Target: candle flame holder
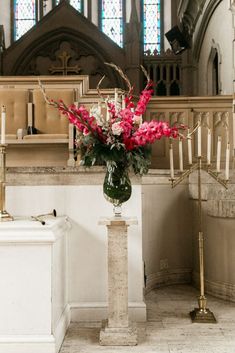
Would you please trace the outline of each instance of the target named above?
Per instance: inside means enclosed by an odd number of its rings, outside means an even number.
[[[171,184],[172,188],[176,187],[180,183],[196,170],[198,171],[198,218],[199,222],[198,237],[199,262],[200,282],[200,294],[198,298],[198,308],[194,308],[194,310],[190,312],[190,315],[192,322],[203,323],[216,323],[216,319],[213,313],[207,307],[207,300],[205,294],[204,264],[204,238],[202,230],[202,199],[201,192],[202,188],[201,181],[201,174],[202,170],[206,171],[209,175],[225,188],[228,189],[228,180],[224,180],[219,176],[220,172],[214,172],[210,167],[210,165],[203,165],[202,162],[201,149],[201,145],[198,149],[198,153],[197,162],[190,165],[188,169],[183,172],[179,177],[170,179]],[[192,129],[192,132],[186,137],[191,138],[194,133],[201,127],[201,121]],[[201,141],[198,142],[201,143]]]
[[[6,144],[1,144],[0,147],[0,222],[11,221],[13,220],[13,217],[6,211],[5,206],[5,197],[6,177]]]

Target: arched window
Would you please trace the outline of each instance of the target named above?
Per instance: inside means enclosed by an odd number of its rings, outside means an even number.
[[[40,0],[11,0],[12,14],[12,26],[13,30],[12,33],[12,41],[18,40],[21,36],[27,32],[30,28],[34,26],[39,19],[43,16],[43,10],[44,2]],[[77,11],[82,12],[83,8],[83,0],[70,0],[70,3]],[[52,4],[57,5],[59,4],[60,0],[53,0]]]
[[[82,0],[71,0],[69,1],[70,3],[77,11],[82,12]],[[56,3],[54,4],[58,5],[60,1],[61,0],[56,0]]]
[[[14,0],[13,3],[12,14],[13,12],[13,40],[17,40],[18,39],[24,34],[32,27],[36,24],[37,18],[37,0]]]
[[[123,7],[123,0],[101,0],[99,3],[100,25],[100,29],[116,43],[120,46],[122,47],[123,45],[123,25],[124,21],[123,14],[124,14]]]
[[[144,53],[152,54],[161,51],[162,43],[162,15],[163,10],[161,4],[163,0],[142,0],[142,8],[143,30]]]
[[[218,95],[219,93],[219,65],[218,52],[216,52],[213,62],[212,83],[212,90],[213,95]]]
[[[78,11],[81,11],[81,4],[82,6],[81,0],[70,0],[70,4]]]

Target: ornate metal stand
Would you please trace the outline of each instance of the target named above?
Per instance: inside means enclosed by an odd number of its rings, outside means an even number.
[[[0,222],[7,221],[11,221],[14,219],[13,218],[5,209],[5,196],[6,176],[6,146],[5,144],[1,144],[0,147]]]
[[[191,165],[190,168],[180,175],[178,178],[170,179],[173,188],[179,184],[187,177],[197,169],[198,171],[198,220],[199,225],[198,234],[199,260],[200,282],[200,295],[198,298],[198,305],[199,307],[190,312],[190,315],[192,322],[205,323],[215,323],[216,321],[214,314],[207,308],[207,300],[205,295],[204,274],[204,239],[202,229],[202,212],[201,181],[201,171],[204,170],[220,184],[227,189],[227,185],[228,181],[223,179],[219,177],[219,173],[215,172],[210,169],[208,165],[203,166],[202,161],[202,157],[198,155],[197,159],[198,159],[196,163]],[[196,130],[194,128],[194,133]]]

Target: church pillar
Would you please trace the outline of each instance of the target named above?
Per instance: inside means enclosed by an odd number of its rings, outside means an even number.
[[[195,73],[197,69],[196,65],[193,62],[193,58],[192,51],[193,50],[189,49],[180,54],[182,55],[181,76],[182,74],[182,85],[181,94],[184,95],[190,96],[197,95],[197,85],[195,81],[196,76]]]
[[[128,226],[136,224],[138,222],[134,219],[126,219],[119,217],[114,218],[108,218],[100,221],[99,224],[107,226],[108,232],[108,320],[100,333],[100,344],[109,346],[112,345],[120,345],[131,346],[137,344],[137,329],[129,325],[128,310],[128,234],[127,232]]]
[[[87,15],[86,13],[87,18],[91,21],[92,19],[92,0],[87,0]]]
[[[3,25],[5,34],[5,40],[6,48],[9,47],[11,40],[11,13],[10,8],[11,10],[11,4],[10,0],[4,0],[0,1],[0,24]]]
[[[232,13],[232,17],[233,33],[233,44],[232,42],[233,48],[233,141],[235,141],[235,103],[235,98],[234,94],[235,90],[235,0],[230,0],[230,9]],[[233,147],[233,166],[235,162],[234,159],[235,153],[234,146]]]
[[[52,10],[53,4],[52,5],[52,0],[46,0],[48,1],[44,1],[43,6],[43,16],[45,16],[48,12]]]
[[[99,20],[98,16],[99,11],[98,0],[93,0],[91,1],[92,5],[92,11],[90,17],[91,15],[91,21],[97,26],[99,26]]]
[[[233,55],[234,53],[233,58],[233,92],[235,92],[235,0],[230,0],[230,9],[232,13],[232,18],[233,34],[234,32],[233,39],[233,44],[232,42],[233,48]]]
[[[131,0],[131,13],[130,22],[126,24],[126,29],[125,33],[124,46],[126,54],[126,73],[131,82],[134,86],[134,92],[139,93],[142,87],[141,80],[141,73],[140,66],[142,63],[142,59],[141,55],[142,51],[141,38],[141,26],[138,15],[136,5],[136,0]]]

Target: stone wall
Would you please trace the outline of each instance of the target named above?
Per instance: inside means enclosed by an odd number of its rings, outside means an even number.
[[[235,278],[234,274],[235,264],[234,258],[235,246],[234,232],[235,226],[235,204],[234,173],[231,175],[227,190],[222,186],[217,183],[204,173],[203,178],[202,191],[203,203],[202,201],[203,219],[203,230],[205,242],[205,268],[206,288],[207,292],[224,299],[235,301],[234,288],[235,290]],[[189,190],[193,212],[193,247],[194,251],[193,262],[193,280],[198,286],[199,280],[198,255],[198,248],[197,219],[198,215],[197,196],[197,185],[196,174],[190,177],[190,185]]]

